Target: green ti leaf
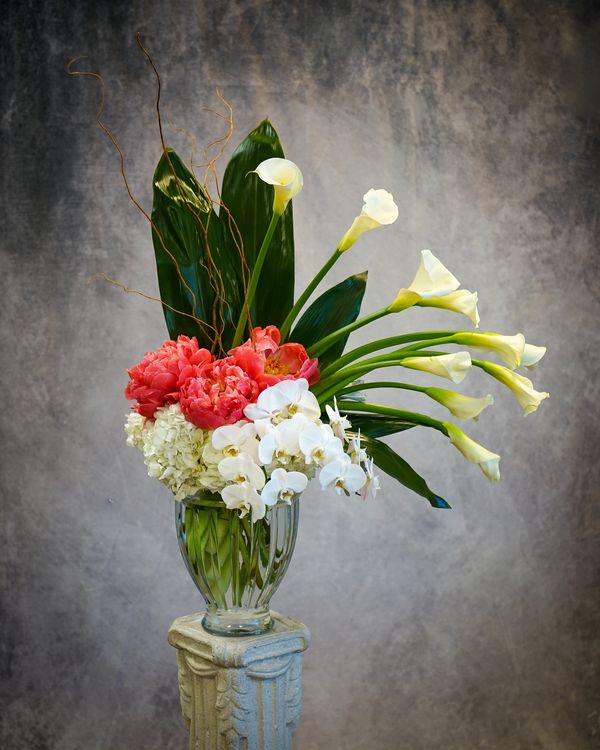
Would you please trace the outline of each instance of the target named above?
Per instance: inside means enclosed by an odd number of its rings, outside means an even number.
[[[432,507],[447,509],[451,507],[444,499],[431,491],[426,482],[412,467],[391,448],[386,444],[374,438],[361,434],[361,443],[368,454],[379,468],[397,480],[406,487],[428,500]]]
[[[325,336],[353,322],[357,319],[366,287],[368,272],[366,271],[349,277],[325,292],[312,303],[301,317],[290,335],[289,340],[303,344],[307,349]],[[348,335],[342,337],[319,358],[319,367],[324,368],[340,357],[348,339]]]
[[[221,195],[223,205],[220,210],[229,256],[236,261],[241,287],[248,281],[273,213],[273,188],[262,181],[253,171],[264,160],[275,157],[284,158],[284,153],[276,131],[266,118],[244,139],[234,152],[226,168],[223,179]],[[276,227],[268,254],[260,276],[259,287],[250,312],[253,326],[280,325],[293,305],[294,287],[294,250],[292,206],[290,202]],[[244,275],[243,268],[244,260],[247,268]]]
[[[168,148],[160,158],[153,178],[154,198],[152,214],[153,228],[152,232],[161,298],[171,309],[163,307],[170,338],[176,339],[179,334],[197,337],[200,345],[208,348],[218,355],[226,351],[230,345],[241,306],[241,290],[237,268],[227,246],[221,221],[201,185],[175,152]]]

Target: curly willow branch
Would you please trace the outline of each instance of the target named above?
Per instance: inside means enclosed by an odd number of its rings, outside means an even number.
[[[181,272],[178,262],[166,245],[160,231],[148,213],[138,201],[133,194],[130,186],[125,167],[125,158],[124,153],[118,141],[110,129],[102,120],[105,104],[105,93],[106,89],[104,80],[99,73],[92,71],[77,71],[72,69],[73,64],[79,60],[85,59],[85,56],[80,56],[69,61],[67,65],[67,74],[72,77],[82,77],[93,78],[99,82],[101,96],[95,119],[99,127],[110,140],[119,155],[120,165],[120,172],[128,195],[131,201],[143,216],[147,219],[159,240],[162,247],[174,264],[179,279],[191,296],[193,301],[193,314],[179,313],[191,318],[199,325],[210,330],[214,330],[213,326],[198,318],[195,314],[197,302],[194,292],[187,283]],[[142,293],[138,293],[149,299],[157,299]],[[117,286],[123,286],[117,282]],[[169,305],[164,305],[170,309]]]

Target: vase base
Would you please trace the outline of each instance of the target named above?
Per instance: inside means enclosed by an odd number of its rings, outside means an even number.
[[[268,631],[273,627],[273,621],[269,609],[253,610],[208,610],[202,620],[202,625],[206,631],[214,635],[230,637],[238,637],[259,635]]]

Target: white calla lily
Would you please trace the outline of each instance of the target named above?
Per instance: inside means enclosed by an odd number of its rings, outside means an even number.
[[[521,360],[520,366],[530,369],[535,368],[547,351],[546,347],[535,346],[527,343],[526,342]]]
[[[469,353],[464,351],[436,356],[428,356],[408,357],[401,360],[400,364],[404,367],[431,373],[451,380],[456,384],[460,383],[465,377],[471,366],[471,358]]]
[[[397,220],[399,211],[391,193],[383,189],[370,189],[363,197],[364,204],[360,215],[355,218],[352,224],[340,241],[337,248],[338,252],[343,252],[347,250],[358,240],[361,235],[370,230],[393,223]]]
[[[296,414],[301,414],[313,423],[320,420],[321,410],[317,398],[309,389],[308,381],[303,378],[294,380],[283,380],[267,388],[260,393],[255,404],[249,404],[244,411],[245,416],[253,421],[268,419],[275,424]]]
[[[489,394],[484,397],[471,397],[448,390],[434,387],[425,389],[425,393],[432,398],[445,407],[457,418],[462,420],[471,419],[477,419],[483,410],[494,403],[493,397]]]
[[[437,297],[445,295],[458,289],[460,282],[441,262],[430,250],[426,249],[421,251],[421,261],[419,267],[413,280],[407,290],[417,293],[423,298]]]
[[[480,318],[477,307],[478,298],[478,294],[465,289],[461,289],[439,297],[432,297],[419,300],[416,304],[422,307],[432,307],[449,310],[464,315],[470,319],[476,328],[479,326]]]
[[[347,495],[351,492],[358,492],[364,485],[367,479],[365,472],[359,465],[353,464],[348,456],[343,456],[325,465],[321,470],[319,475],[319,479],[322,489],[333,487],[338,494],[343,493]]]
[[[287,159],[274,157],[261,162],[254,172],[266,183],[274,186],[274,198],[273,209],[274,213],[280,215],[284,212],[288,202],[301,192],[303,185],[303,176],[301,171],[295,163]]]
[[[242,453],[236,456],[228,457],[221,460],[218,465],[218,470],[225,480],[237,483],[249,482],[255,489],[261,490],[265,483],[265,476],[263,471],[253,459],[247,454]]]
[[[498,481],[500,477],[499,465],[500,455],[494,453],[485,448],[473,440],[457,427],[451,423],[447,422],[442,422],[447,431],[448,436],[451,442],[462,454],[466,459],[474,463],[478,464],[483,473],[492,481]]]
[[[285,502],[290,503],[296,495],[298,495],[304,491],[308,484],[308,477],[300,472],[294,471],[289,472],[282,468],[278,468],[273,471],[269,480],[262,491],[262,498],[267,506],[272,506],[280,502]]]
[[[260,519],[264,518],[266,510],[265,502],[254,486],[248,482],[229,485],[221,490],[221,496],[227,508],[231,510],[238,509],[242,517],[251,511],[253,523]]]
[[[324,425],[308,424],[302,431],[299,436],[299,446],[303,454],[307,464],[313,463],[319,467],[343,455],[343,444],[339,437],[335,436],[330,425]]]
[[[485,361],[480,363],[482,369],[510,389],[514,394],[523,410],[525,416],[537,410],[541,402],[551,395],[547,392],[540,392],[535,389],[531,380],[517,373],[506,367],[490,362]]]
[[[453,340],[460,345],[465,345],[477,350],[494,352],[501,358],[510,369],[515,369],[520,365],[525,346],[525,339],[523,334],[519,333],[512,336],[508,336],[494,333],[461,333],[454,334]]]

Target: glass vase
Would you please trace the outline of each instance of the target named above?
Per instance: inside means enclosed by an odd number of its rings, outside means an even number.
[[[297,497],[290,503],[281,502],[272,507],[267,507],[265,517],[253,523],[249,514],[241,519],[238,510],[228,510],[218,494],[201,493],[175,503],[176,529],[180,550],[190,575],[205,600],[207,611],[203,621],[204,628],[217,635],[239,636],[254,635],[267,631],[273,625],[268,605],[287,569],[294,549],[298,526],[299,502]]]

